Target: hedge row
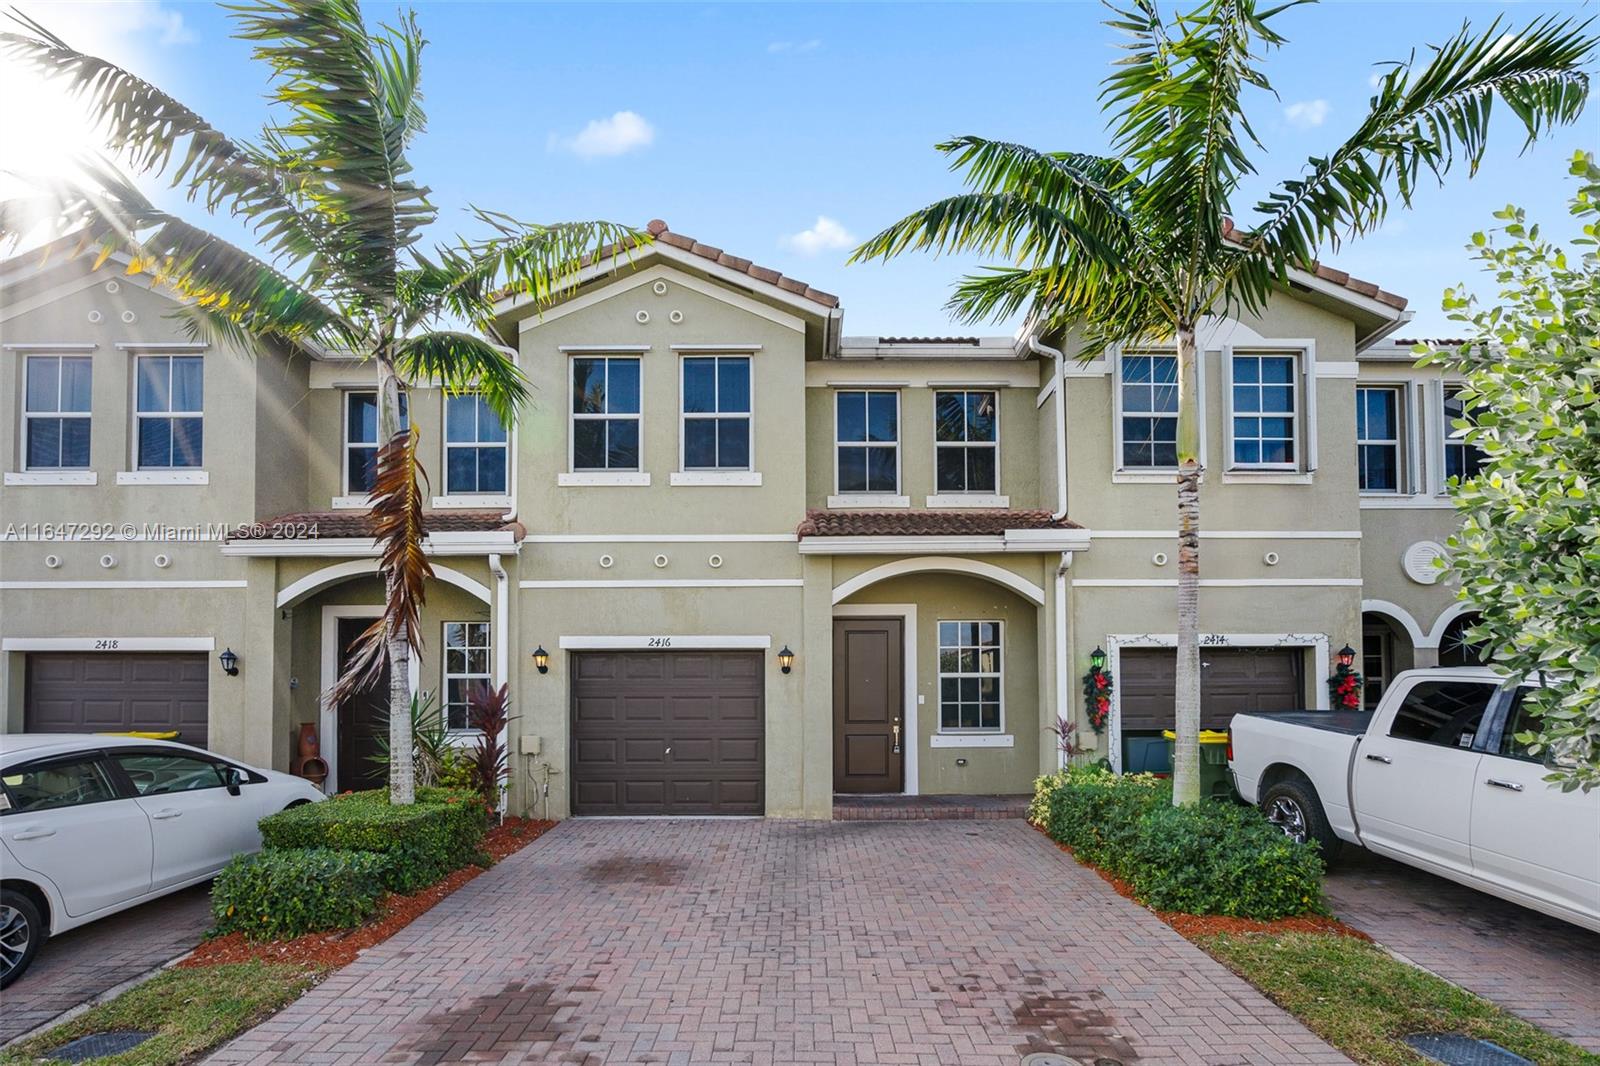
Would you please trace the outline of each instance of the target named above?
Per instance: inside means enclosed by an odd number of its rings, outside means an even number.
[[[388,860],[376,853],[340,851],[322,848],[303,848],[238,855],[219,873],[212,890],[212,906],[218,932],[244,931],[252,939],[292,938],[310,931],[357,926],[375,913],[384,892],[383,875]]]
[[[1320,887],[1324,866],[1314,846],[1294,843],[1254,809],[1222,801],[1206,801],[1193,806],[1173,808],[1169,782],[1151,775],[1118,775],[1096,767],[1074,767],[1038,780],[1029,817],[1053,839],[1072,848],[1079,860],[1098,867],[1128,883],[1138,900],[1159,910],[1253,918],[1267,920],[1326,910]]]

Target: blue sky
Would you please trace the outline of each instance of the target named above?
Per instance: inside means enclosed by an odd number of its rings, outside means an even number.
[[[1105,150],[1104,121],[1094,98],[1118,43],[1099,4],[550,4],[417,3],[427,37],[425,92],[431,127],[412,155],[444,211],[440,236],[469,223],[461,211],[469,201],[536,221],[599,216],[641,225],[650,218],[842,296],[848,333],[937,333],[953,328],[942,308],[952,281],[973,262],[911,255],[894,262],[845,266],[848,246],[898,217],[959,187],[931,145],[950,134],[975,133],[1050,148]],[[1364,112],[1373,65],[1448,37],[1465,18],[1482,27],[1503,11],[1515,26],[1546,12],[1600,14],[1598,4],[1358,3],[1331,1],[1286,12],[1274,23],[1290,40],[1266,62],[1279,99],[1257,94],[1251,117],[1267,148],[1252,195],[1342,139]],[[1489,159],[1474,180],[1459,170],[1444,189],[1426,188],[1416,210],[1394,216],[1382,234],[1341,250],[1332,263],[1411,298],[1418,333],[1449,331],[1437,304],[1444,286],[1476,278],[1462,245],[1502,205],[1515,200],[1557,233],[1568,233],[1566,162],[1576,149],[1600,146],[1600,102],[1581,123],[1520,154],[1520,132],[1508,115],[1499,123]],[[24,4],[74,45],[106,51],[176,94],[227,131],[251,135],[265,115],[265,74],[213,4],[130,2]],[[369,18],[389,17],[395,5],[367,3]],[[1254,196],[1235,205],[1245,221]]]

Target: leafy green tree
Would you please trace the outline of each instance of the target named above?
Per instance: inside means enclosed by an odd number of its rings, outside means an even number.
[[[1530,697],[1539,714],[1518,739],[1550,760],[1553,780],[1566,790],[1600,787],[1600,172],[1591,153],[1578,153],[1571,170],[1581,184],[1570,211],[1583,225],[1574,256],[1549,240],[1514,206],[1495,214],[1503,223],[1496,232],[1473,234],[1472,249],[1499,289],[1497,303],[1488,307],[1454,289],[1446,293],[1445,307],[1471,339],[1459,348],[1434,353],[1428,361],[1464,374],[1471,419],[1455,424],[1484,455],[1478,475],[1451,485],[1464,524],[1450,542],[1447,568],[1460,581],[1459,594],[1478,608],[1481,619],[1469,638],[1490,648],[1495,664],[1514,676],[1544,675],[1547,686]]]
[[[272,116],[254,141],[231,139],[158,87],[102,59],[79,52],[37,22],[13,14],[14,27],[0,33],[0,57],[65,83],[98,122],[108,148],[137,170],[161,174],[213,214],[226,213],[250,226],[263,259],[158,208],[108,160],[87,157],[77,173],[36,178],[36,194],[0,205],[0,246],[42,223],[101,252],[97,267],[117,251],[185,301],[186,322],[198,335],[231,338],[249,352],[262,340],[358,356],[376,369],[380,441],[371,511],[387,605],[335,689],[335,699],[389,672],[390,786],[394,803],[414,801],[408,659],[423,647],[419,620],[431,568],[422,548],[424,529],[416,430],[401,427],[401,397],[411,384],[437,383],[451,391],[477,391],[508,426],[528,391],[512,350],[494,338],[492,303],[507,288],[544,300],[575,274],[586,254],[647,239],[627,227],[592,221],[533,226],[485,209],[472,212],[489,235],[423,249],[424,234],[439,215],[427,188],[414,180],[406,151],[425,127],[421,88],[422,31],[410,12],[393,25],[369,30],[357,0],[256,0],[231,7],[239,35],[270,70]]]
[[[1440,179],[1459,162],[1475,170],[1487,147],[1493,102],[1501,101],[1532,139],[1579,116],[1590,85],[1583,66],[1595,43],[1585,24],[1547,16],[1513,32],[1496,19],[1482,34],[1463,29],[1425,55],[1390,64],[1378,81],[1368,112],[1346,139],[1265,194],[1246,228],[1230,222],[1242,182],[1256,173],[1251,154],[1262,149],[1245,112],[1246,89],[1270,90],[1261,55],[1285,41],[1270,25],[1289,6],[1261,7],[1253,0],[1207,0],[1189,12],[1164,17],[1154,0],[1133,0],[1107,23],[1129,37],[1125,53],[1102,83],[1100,102],[1108,113],[1113,155],[1043,150],[966,135],[936,146],[963,175],[967,191],[918,210],[862,244],[852,259],[891,258],[911,249],[982,254],[1002,262],[958,283],[947,307],[962,320],[976,322],[1028,312],[1031,326],[1049,337],[1080,329],[1088,359],[1113,343],[1173,346],[1178,362],[1177,507],[1179,579],[1174,803],[1198,800],[1200,693],[1198,627],[1200,478],[1196,330],[1202,318],[1261,312],[1294,267],[1312,267],[1319,248],[1334,249],[1379,227],[1393,205],[1408,206],[1426,178]]]

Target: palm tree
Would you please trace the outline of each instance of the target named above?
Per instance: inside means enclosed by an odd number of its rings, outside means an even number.
[[[1109,112],[1112,155],[1044,151],[970,135],[939,144],[968,190],[914,212],[861,245],[851,259],[892,258],[909,249],[977,253],[1005,261],[959,282],[947,306],[964,321],[992,320],[1027,311],[1031,327],[1052,335],[1074,326],[1083,332],[1085,359],[1114,343],[1174,346],[1178,365],[1177,492],[1179,562],[1174,803],[1197,801],[1200,688],[1198,638],[1200,432],[1197,409],[1196,327],[1205,316],[1260,312],[1292,268],[1313,266],[1316,252],[1377,230],[1393,203],[1409,207],[1422,178],[1441,179],[1459,161],[1475,171],[1485,151],[1493,102],[1497,99],[1522,122],[1529,140],[1580,116],[1589,81],[1582,67],[1595,43],[1585,23],[1547,17],[1510,32],[1497,20],[1479,35],[1465,25],[1444,44],[1390,65],[1378,80],[1368,113],[1347,139],[1265,194],[1247,228],[1233,228],[1234,197],[1255,170],[1250,153],[1262,149],[1242,106],[1246,87],[1271,91],[1259,57],[1285,40],[1268,23],[1296,1],[1267,9],[1250,0],[1207,0],[1191,12],[1164,19],[1154,0],[1132,0],[1106,23],[1132,39],[1103,83],[1099,101]]]
[[[124,69],[74,49],[36,22],[14,14],[15,27],[0,34],[0,55],[66,84],[98,122],[108,149],[141,171],[169,174],[173,185],[214,214],[225,211],[250,227],[265,258],[259,258],[157,207],[107,159],[86,158],[76,174],[39,179],[35,194],[0,206],[0,242],[15,241],[40,222],[101,252],[96,267],[117,252],[184,300],[186,324],[198,335],[249,343],[263,340],[360,356],[376,367],[380,441],[371,517],[386,594],[385,613],[368,631],[330,697],[336,700],[389,671],[391,800],[410,804],[414,795],[407,664],[421,648],[420,613],[431,568],[421,546],[424,532],[416,430],[401,427],[401,397],[410,383],[437,383],[448,391],[476,390],[508,426],[528,391],[513,350],[493,340],[492,303],[506,287],[543,300],[573,277],[587,254],[644,241],[634,230],[601,221],[531,225],[499,213],[472,209],[489,235],[422,250],[423,233],[438,217],[427,188],[413,181],[406,151],[425,125],[420,86],[422,35],[413,13],[377,31],[368,30],[357,0],[257,0],[232,8],[239,36],[271,70],[273,115],[254,142],[230,139],[182,103]]]

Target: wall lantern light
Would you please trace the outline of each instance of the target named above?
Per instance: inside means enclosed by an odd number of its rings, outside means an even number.
[[[1102,648],[1097,646],[1090,656],[1090,660],[1091,668],[1095,670],[1103,670],[1107,661],[1107,654]]]
[[[239,658],[230,648],[226,648],[219,656],[219,662],[225,674],[229,676],[237,676],[239,672],[238,665]]]
[[[795,656],[794,652],[786,645],[778,652],[778,660],[782,674],[790,674]]]
[[[540,674],[548,674],[549,654],[540,644],[535,650],[532,655],[536,668]]]
[[[1340,667],[1348,668],[1352,666],[1356,657],[1356,651],[1348,643],[1337,653],[1338,663]]]

